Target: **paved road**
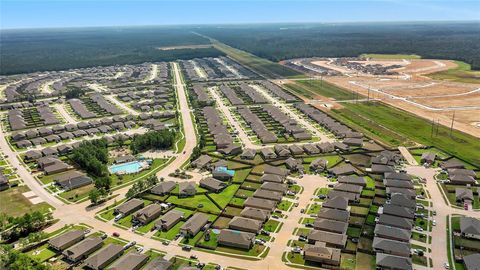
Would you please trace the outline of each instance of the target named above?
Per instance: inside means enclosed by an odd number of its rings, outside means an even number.
[[[433,259],[433,265],[434,269],[443,269],[443,263],[448,261],[447,248],[446,217],[453,214],[466,215],[471,217],[480,218],[480,212],[476,211],[468,211],[461,209],[453,208],[445,202],[440,189],[437,185],[434,176],[438,173],[439,169],[429,168],[425,168],[421,166],[407,166],[406,169],[409,174],[425,178],[426,180],[426,188],[429,192],[433,203],[433,208],[438,214],[433,218],[435,218],[437,225],[433,227],[432,231],[430,234],[432,238],[432,252],[431,256]]]
[[[67,122],[67,124],[74,124],[78,123],[78,121],[70,115],[67,111],[64,106],[65,106],[64,104],[60,104],[56,103],[57,104],[53,104],[53,106],[57,111]]]
[[[115,98],[115,95],[104,95],[106,99],[107,99],[118,107],[119,107],[123,110],[128,114],[135,115],[140,115],[138,114],[140,113],[126,105],[125,103],[121,102]]]
[[[411,154],[406,147],[400,146],[398,148],[400,152],[405,159],[409,164],[410,165],[418,165],[417,161],[415,159]]]

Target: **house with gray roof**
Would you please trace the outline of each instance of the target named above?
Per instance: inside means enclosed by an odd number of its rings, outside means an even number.
[[[269,182],[265,182],[261,185],[260,189],[265,190],[277,192],[284,194],[286,193],[288,189],[287,185],[282,183]]]
[[[329,198],[322,203],[322,208],[328,208],[340,210],[347,210],[348,206],[348,199],[345,198],[340,196],[336,196],[336,197]]]
[[[404,229],[390,226],[381,224],[376,224],[374,232],[375,236],[381,238],[399,241],[405,242],[409,242],[411,238],[412,233],[411,230]]]
[[[111,265],[108,269],[111,270],[138,270],[147,262],[149,257],[147,255],[139,253],[132,251],[122,257]]]
[[[254,233],[257,234],[260,230],[262,228],[263,222],[260,221],[255,219],[251,219],[243,217],[236,216],[229,222],[228,226],[230,229]]]
[[[350,164],[342,164],[344,165],[340,165],[333,167],[335,168],[328,169],[329,174],[330,174],[337,177],[343,175],[350,175],[355,173],[355,168]]]
[[[266,182],[283,183],[285,177],[279,175],[273,174],[263,174],[260,180],[262,183]]]
[[[382,224],[387,226],[396,227],[408,230],[411,230],[413,227],[413,221],[410,219],[385,214],[381,214],[383,215],[380,215],[377,222],[378,224]]]
[[[169,270],[173,269],[173,263],[164,259],[163,257],[159,256],[158,256],[148,263],[143,269],[144,270]]]
[[[245,200],[244,205],[244,207],[249,207],[263,209],[267,210],[272,211],[276,208],[277,202],[278,201],[276,201],[265,199],[250,197],[249,197]]]
[[[460,231],[463,237],[468,238],[479,239],[480,241],[480,220],[477,219],[472,217],[467,217],[463,216],[461,217],[460,218]]]
[[[91,256],[87,259],[85,261],[85,266],[90,269],[95,270],[103,269],[104,268],[109,264],[122,255],[124,250],[122,245],[115,244],[109,244],[95,254]]]
[[[463,188],[455,188],[455,197],[457,202],[461,202],[461,203],[465,202],[469,202],[471,203],[474,199],[473,192],[471,189]]]
[[[339,183],[355,185],[358,185],[362,187],[366,187],[366,180],[362,177],[357,176],[353,175],[349,175],[347,176],[340,176],[337,178],[337,182]]]
[[[62,174],[54,176],[54,180],[55,184],[59,185],[62,189],[68,191],[68,190],[72,190],[80,187],[88,185],[92,183],[92,179],[86,175],[77,171],[73,170]]]
[[[315,262],[337,266],[340,264],[341,253],[341,249],[327,247],[325,242],[317,242],[313,245],[307,243],[304,247],[304,251],[303,255],[305,260]]]
[[[376,256],[376,264],[377,268],[388,270],[413,270],[412,259],[409,257],[396,256],[392,255],[383,253],[377,253]]]
[[[255,219],[260,221],[263,222],[267,221],[270,217],[270,212],[267,210],[260,209],[258,208],[246,207],[241,211],[240,216],[243,217],[251,219]]]
[[[319,218],[334,220],[344,222],[348,222],[350,215],[349,211],[341,210],[326,208],[321,208],[317,215],[318,219]]]
[[[477,270],[480,268],[478,268],[480,264],[480,253],[475,253],[463,257],[463,261],[464,269],[467,270]]]
[[[138,221],[140,223],[145,225],[152,221],[160,216],[162,212],[162,208],[159,204],[153,203],[139,210],[133,214],[132,220]]]
[[[185,197],[194,196],[196,193],[196,183],[193,181],[186,182],[188,181],[178,182],[179,188],[179,197]]]
[[[164,181],[154,187],[150,190],[150,193],[161,196],[168,194],[175,188],[176,184],[174,181]]]
[[[209,177],[201,179],[199,183],[200,187],[204,188],[210,191],[217,193],[221,191],[227,187],[227,184],[223,182],[211,177]]]
[[[246,232],[239,231],[228,229],[223,229],[217,237],[218,244],[221,245],[227,246],[244,249],[250,249],[253,245],[255,238],[255,234]]]
[[[317,230],[313,230],[308,233],[307,239],[309,244],[314,244],[317,242],[325,242],[327,247],[343,249],[345,247],[347,240],[347,235],[345,234],[340,234],[324,231]]]
[[[411,252],[410,249],[410,243],[408,242],[404,242],[387,239],[379,237],[374,237],[372,247],[375,252],[394,255],[397,256],[409,257]]]
[[[158,230],[167,231],[174,226],[184,218],[184,213],[180,211],[173,209],[172,209],[161,217],[156,221],[155,226]]]
[[[316,230],[325,231],[340,234],[345,234],[347,230],[348,226],[348,223],[346,222],[339,221],[326,219],[322,218],[317,218],[314,222],[312,227]]]
[[[121,214],[124,216],[126,216],[144,207],[144,201],[140,199],[134,198],[133,198],[122,204],[114,209],[114,213],[117,214]]]
[[[208,215],[201,213],[197,212],[184,223],[180,229],[180,233],[185,236],[185,235],[194,236],[208,223]]]
[[[54,249],[58,251],[62,251],[70,247],[79,242],[85,238],[85,234],[83,230],[72,230],[74,231],[69,231],[58,236],[51,238],[48,242],[49,246]]]
[[[97,250],[102,246],[103,242],[102,238],[96,237],[89,237],[71,247],[67,249],[62,253],[68,261],[73,262],[77,262],[84,259],[85,258],[89,255]]]
[[[257,189],[254,193],[253,196],[254,198],[258,198],[272,200],[279,202],[282,200],[283,196],[283,194],[282,193],[266,190],[261,189]]]

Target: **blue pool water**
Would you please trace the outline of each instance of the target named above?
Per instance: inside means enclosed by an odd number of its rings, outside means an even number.
[[[227,167],[217,167],[216,170],[220,172],[225,172],[231,176],[234,176],[235,172],[234,170],[228,170]]]
[[[140,162],[138,161],[132,161],[134,162],[129,162],[125,163],[117,164],[110,166],[109,169],[111,173],[123,172],[128,174],[133,173],[139,172],[142,168],[142,166]]]

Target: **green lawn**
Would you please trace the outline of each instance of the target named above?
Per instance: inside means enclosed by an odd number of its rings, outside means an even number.
[[[349,100],[355,98],[355,93],[338,87],[323,80],[298,80],[293,82],[285,85],[287,88],[296,93],[300,95],[304,96],[308,98],[314,98],[318,95],[337,100]]]
[[[277,206],[277,208],[283,211],[288,211],[292,205],[293,203],[290,201],[286,200],[282,200]]]
[[[208,195],[222,208],[222,209],[226,207],[229,202],[237,191],[239,187],[239,185],[231,185],[226,188],[221,192],[217,194],[218,193],[212,193]]]
[[[153,235],[156,237],[169,240],[173,240],[176,234],[178,234],[182,225],[186,222],[183,221],[181,221],[178,223],[173,227],[169,230],[165,232],[163,231],[158,231]]]
[[[376,263],[375,256],[369,254],[358,252],[357,251],[356,258],[356,269],[361,270],[372,270],[376,269]]]
[[[478,139],[470,135],[454,130],[451,138],[449,128],[442,126],[438,127],[438,135],[431,137],[431,122],[404,111],[385,105],[379,103],[361,104],[355,104],[345,103],[343,108],[332,110],[335,116],[368,135],[381,140],[393,146],[406,145],[411,145],[413,141],[427,145],[434,146],[451,155],[455,155],[465,160],[474,164],[480,164],[480,144],[476,143]]]
[[[37,260],[41,262],[44,262],[53,257],[57,254],[56,253],[54,250],[50,249],[48,243],[45,244],[27,253],[30,257]]]
[[[264,229],[267,231],[271,232],[275,232],[280,224],[282,223],[276,220],[270,219],[264,225]]]
[[[342,253],[341,256],[341,260],[340,265],[341,269],[350,269],[354,270],[356,266],[356,256],[352,254],[344,253]]]
[[[38,204],[33,205],[29,200],[21,194],[29,191],[27,186],[16,186],[0,192],[0,213],[4,213],[10,216],[20,216],[26,213],[30,213],[35,211],[39,211],[43,213],[46,213],[50,207],[47,203],[43,202]]]
[[[251,170],[251,169],[247,168],[249,169],[236,170],[234,176],[232,180],[235,183],[240,183],[244,181],[249,174]]]
[[[470,65],[466,63],[459,61],[454,61],[458,66],[454,68],[448,70],[435,73],[427,75],[429,77],[433,79],[441,80],[445,80],[458,82],[469,83],[480,83],[480,71],[472,71]]]
[[[196,195],[196,196],[184,198],[179,198],[176,196],[170,196],[167,200],[167,202],[171,203],[178,206],[183,206],[187,208],[198,208],[199,211],[212,213],[217,214],[219,214],[221,210],[205,195]],[[198,206],[203,205],[202,208]]]

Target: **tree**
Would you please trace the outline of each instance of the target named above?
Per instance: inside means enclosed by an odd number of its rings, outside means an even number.
[[[97,204],[100,198],[100,193],[98,189],[93,189],[89,192],[89,196],[88,194],[90,200],[92,204]]]

